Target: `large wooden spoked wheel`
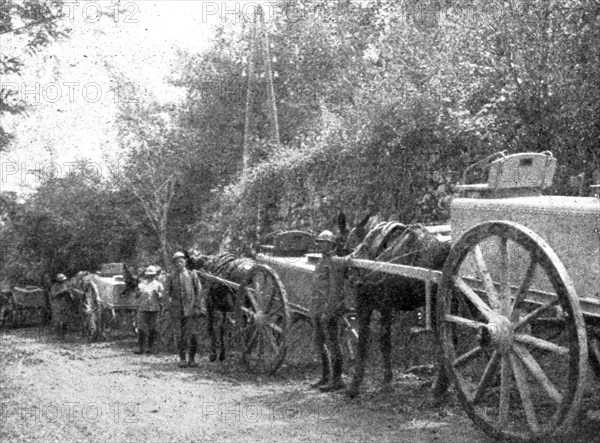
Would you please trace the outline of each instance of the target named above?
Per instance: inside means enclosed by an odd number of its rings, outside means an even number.
[[[584,388],[587,363],[587,345],[584,320],[573,285],[562,263],[544,240],[527,228],[512,222],[486,222],[473,227],[458,240],[447,258],[438,290],[438,323],[446,367],[464,409],[479,428],[495,438],[521,441],[542,440],[560,434],[570,426],[578,410]]]
[[[269,266],[257,264],[251,268],[245,281],[240,287],[236,298],[237,310],[237,322],[241,349],[242,361],[252,372],[263,374],[272,374],[279,368],[285,357],[286,351],[286,329],[289,315],[287,297],[284,287],[279,277]]]

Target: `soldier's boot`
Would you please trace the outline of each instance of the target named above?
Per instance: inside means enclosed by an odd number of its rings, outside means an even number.
[[[62,322],[60,325],[59,336],[61,340],[65,340],[67,335],[68,329],[68,325],[66,322]]]
[[[322,375],[321,379],[311,385],[312,388],[320,388],[320,387],[328,384],[330,380],[330,361],[327,352],[321,352],[322,364]]]
[[[137,354],[142,354],[144,353],[145,333],[144,331],[138,330],[138,349],[133,353]]]
[[[195,362],[196,348],[197,348],[196,344],[192,339],[192,342],[190,348],[188,363],[188,367],[198,367],[197,363]]]
[[[333,363],[333,369],[332,380],[327,384],[320,387],[319,386],[319,390],[323,392],[331,392],[340,390],[345,388],[345,384],[342,378],[343,362],[341,358],[336,358]]]
[[[156,336],[156,332],[155,330],[151,330],[149,333],[148,340],[148,347],[146,351],[147,354],[152,354]]]
[[[187,367],[188,365],[186,358],[186,354],[185,351],[180,351],[179,354],[180,361],[179,362],[179,367]]]
[[[56,325],[56,333],[59,340],[63,340],[65,335],[65,332],[63,328],[63,324],[61,323],[60,323]]]

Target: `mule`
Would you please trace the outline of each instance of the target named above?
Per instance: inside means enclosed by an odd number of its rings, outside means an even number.
[[[225,338],[228,322],[227,315],[235,310],[236,302],[236,291],[233,287],[206,279],[202,279],[203,291],[206,297],[207,332],[210,342],[209,360],[213,363],[217,358],[221,361],[226,360]],[[189,250],[187,254],[188,266],[191,270],[202,270],[222,279],[241,284],[245,281],[251,268],[255,265],[255,261],[249,258],[238,258],[232,254],[227,253],[219,255],[201,255]],[[217,312],[219,316],[217,328],[218,336],[215,332],[215,319]]]
[[[425,285],[423,281],[397,275],[359,270],[354,270],[348,275],[356,290],[356,307],[359,326],[358,352],[353,379],[346,393],[349,397],[354,398],[359,394],[360,386],[364,378],[365,367],[368,357],[368,350],[370,331],[370,322],[373,311],[377,310],[381,316],[381,325],[380,348],[382,355],[384,378],[384,385],[392,382],[391,349],[391,329],[394,311],[411,311],[425,305]],[[348,257],[359,259],[365,259],[433,269],[441,270],[450,250],[450,243],[439,239],[420,225],[407,226],[397,222],[380,222],[360,239],[360,231],[355,238],[350,235],[345,249],[354,251]],[[439,372],[436,382],[436,394],[445,391],[446,381],[444,372]],[[359,240],[360,244],[355,248],[351,242]],[[436,291],[436,287],[432,284],[432,294]]]
[[[67,285],[74,296],[78,321],[81,324],[83,333],[92,341],[103,339],[105,327],[111,322],[115,322],[117,317],[114,308],[110,307],[106,300],[111,300],[113,295],[112,288],[99,284],[101,279],[108,280],[108,278],[98,276],[97,274],[86,271],[81,271],[68,281]],[[123,278],[125,286],[120,295],[126,298],[137,289],[140,280],[138,276],[133,275],[127,266],[124,266],[124,273]]]

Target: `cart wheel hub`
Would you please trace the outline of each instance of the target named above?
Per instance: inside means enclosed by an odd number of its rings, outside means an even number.
[[[481,328],[480,335],[480,343],[482,347],[493,347],[498,349],[501,353],[505,353],[512,348],[514,337],[513,329],[510,321],[506,317],[500,316]]]
[[[254,317],[254,322],[258,327],[263,326],[266,321],[266,315],[262,312],[256,312],[255,316]]]

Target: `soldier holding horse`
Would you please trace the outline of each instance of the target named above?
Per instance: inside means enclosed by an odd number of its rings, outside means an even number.
[[[313,277],[313,287],[311,301],[311,314],[314,320],[315,332],[315,343],[322,360],[322,378],[311,386],[324,392],[335,391],[346,388],[342,378],[343,361],[340,340],[340,319],[346,310],[344,301],[343,280],[343,269],[333,263],[332,258],[335,253],[336,239],[330,231],[323,231],[315,239],[317,250],[323,255],[316,266]]]

